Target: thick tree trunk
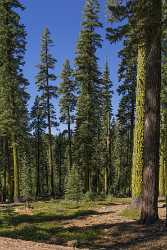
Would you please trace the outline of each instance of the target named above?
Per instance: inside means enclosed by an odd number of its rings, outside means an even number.
[[[158,220],[158,197],[159,175],[159,155],[160,133],[160,100],[161,78],[161,4],[159,0],[152,0],[152,5],[150,10],[149,25],[147,26],[146,33],[148,37],[149,52],[149,56],[147,60],[146,74],[145,97],[145,112],[144,135],[144,162],[143,185],[142,203],[141,218],[141,222],[144,224],[149,224],[153,223]]]
[[[144,158],[143,160],[144,140],[144,102],[145,80],[145,74],[147,55],[145,44],[144,42],[138,45],[137,73],[137,77],[136,98],[136,114],[135,121],[134,140],[133,157],[132,178],[132,205],[138,204],[136,205],[138,205],[141,198],[142,186],[143,172]]]

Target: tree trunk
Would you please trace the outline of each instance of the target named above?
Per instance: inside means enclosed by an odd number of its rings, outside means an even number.
[[[48,154],[49,170],[49,191],[52,197],[53,195],[53,198],[55,194],[54,189],[54,179],[53,166],[53,162],[52,158],[53,160],[52,147],[51,130],[49,127],[49,136],[48,134],[49,139],[47,140],[49,141],[48,145],[49,143],[48,148]]]
[[[167,163],[166,159],[167,141],[166,137],[167,135],[167,121],[166,112],[166,108],[162,107],[161,114],[161,130],[160,147],[160,165],[159,182],[159,196],[161,197],[165,197],[166,187],[166,169]]]
[[[6,153],[7,169],[7,175],[8,191],[8,197],[10,202],[11,202],[13,198],[12,185],[12,178],[11,163],[10,152],[9,148],[8,137],[6,137]]]
[[[144,162],[143,185],[142,203],[141,218],[141,222],[144,224],[149,224],[153,223],[158,220],[158,197],[159,175],[159,155],[160,133],[160,101],[161,79],[161,1],[157,0],[151,1],[152,5],[149,14],[150,15],[148,19],[150,23],[147,26],[146,33],[148,38],[149,52],[149,56],[147,60],[146,74],[145,97],[145,107],[144,140]]]
[[[138,45],[137,73],[137,77],[136,98],[136,115],[135,119],[134,140],[133,157],[132,178],[132,205],[135,205],[135,203],[139,204],[139,200],[141,199],[142,186],[143,172],[144,158],[143,160],[144,140],[144,102],[145,80],[145,74],[147,55],[145,44],[144,42]]]
[[[84,188],[85,190],[83,191],[87,192],[91,192],[92,190],[92,182],[91,177],[92,177],[90,169],[90,163],[88,160],[87,163],[85,166],[85,172],[84,170],[85,174],[84,176],[85,182],[84,180],[85,184],[84,186],[86,187]]]
[[[111,171],[112,162],[111,157],[111,115],[109,111],[107,116],[108,120],[107,135],[107,147],[108,163],[106,169],[106,182],[107,180],[106,187],[106,192],[104,193],[108,194],[109,188],[109,174]],[[113,179],[114,179],[112,175],[112,180],[110,180],[110,183],[112,183]]]
[[[4,179],[3,188],[3,201],[6,202],[7,192],[7,160],[6,155],[7,157],[6,152],[6,139],[7,138],[3,137],[3,143],[2,141],[3,145],[3,157],[4,155],[3,159],[4,157],[3,163],[4,167],[3,172],[3,181]]]
[[[55,196],[54,187],[54,179],[53,164],[53,160],[52,143],[52,134],[51,119],[50,108],[50,104],[49,89],[48,91],[47,104],[48,120],[48,155],[49,171],[49,191],[51,195],[52,196],[54,197]],[[49,87],[49,84],[47,79],[47,87]]]
[[[160,160],[160,166],[159,181],[159,195],[160,197],[164,197],[165,195],[165,173],[166,163],[164,158],[164,154],[166,154],[166,152],[164,152],[164,145],[162,145],[163,143],[161,140],[161,145]]]
[[[12,149],[13,159],[14,175],[14,202],[19,202],[19,172],[18,163],[17,150],[16,139],[15,134],[12,134]]]
[[[71,133],[71,120],[69,108],[68,109],[68,133],[69,147],[69,156],[70,170],[72,169],[72,163],[73,165],[72,158],[72,148]]]
[[[104,192],[105,190],[105,195],[109,194],[108,193],[108,166],[106,166],[105,169],[105,175],[104,177],[105,185],[104,189],[105,188]]]
[[[59,155],[58,160],[58,169],[59,183],[58,181],[59,185],[59,194],[61,197],[62,193],[62,141],[63,137],[61,134],[60,137],[58,145],[58,153],[59,151],[58,157]]]
[[[36,165],[36,198],[38,198],[41,190],[40,189],[40,134],[39,129],[38,127],[37,140],[37,150]],[[38,121],[38,126],[40,126],[39,123],[39,118]]]
[[[49,83],[49,74],[48,69],[49,71],[48,60],[48,44],[46,39],[46,49],[45,54],[46,52],[46,70],[47,70],[46,74],[46,78],[47,96],[47,111],[48,129],[48,157],[49,173],[48,177],[49,177],[48,183],[49,185],[48,190],[49,188],[49,192],[53,198],[55,196],[54,185],[54,177],[53,164],[53,160],[52,143],[52,129],[51,118],[50,101]]]

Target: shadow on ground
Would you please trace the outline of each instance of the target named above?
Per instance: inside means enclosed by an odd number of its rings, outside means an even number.
[[[6,219],[6,225],[3,225],[3,218],[0,227],[0,236],[33,241],[54,244],[59,244],[66,245],[68,241],[75,240],[78,242],[79,247],[87,247],[91,249],[104,249],[114,250],[121,249],[140,250],[138,249],[147,250],[167,249],[167,231],[162,220],[155,225],[149,226],[146,227],[135,222],[125,222],[109,224],[102,224],[86,226],[82,227],[69,225],[67,229],[65,226],[67,220],[76,219],[84,219],[88,216],[100,214],[92,210],[79,211],[75,212],[71,215],[47,215],[43,214],[33,215],[16,215],[13,210],[8,211],[8,221]],[[6,215],[4,213],[4,219]]]

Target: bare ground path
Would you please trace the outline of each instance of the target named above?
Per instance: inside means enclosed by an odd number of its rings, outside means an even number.
[[[102,229],[104,233],[94,242],[89,244],[90,249],[99,249],[103,250],[107,249],[112,250],[141,250],[156,250],[158,249],[167,250],[167,229],[165,226],[164,222],[166,214],[165,208],[161,202],[159,205],[159,212],[160,222],[154,225],[150,226],[144,226],[139,224],[136,220],[125,218],[121,216],[121,212],[125,209],[129,207],[129,205],[117,203],[110,206],[106,206],[99,209],[94,209],[99,213],[96,215],[92,215],[85,218],[81,218],[77,220],[70,220],[65,222],[65,227],[76,227],[82,230],[89,228],[94,228],[95,230]]]
[[[122,210],[127,208],[129,206],[125,204],[115,203],[114,203],[110,206],[105,206],[100,208],[96,208],[93,210],[97,212],[98,213],[86,217],[82,217],[82,215],[80,218],[73,220],[69,220],[64,223],[64,226],[68,228],[69,227],[73,226],[75,227],[79,227],[84,229],[85,227],[92,226],[104,225],[104,224],[108,225],[122,222],[123,223],[129,222],[134,220],[127,219],[120,216],[120,214]]]
[[[18,240],[6,238],[0,237],[0,250],[71,250],[75,249],[71,247],[66,247],[50,245],[42,243],[36,243],[29,241]]]
[[[139,224],[134,220],[125,218],[120,215],[123,210],[128,207],[128,205],[119,203],[113,203],[112,205],[99,208],[94,208],[95,213],[87,216],[81,216],[76,219],[70,219],[62,221],[62,227],[72,230],[74,229],[78,231],[83,230],[92,229],[99,232],[99,234],[95,241],[91,242],[82,242],[80,249],[97,249],[103,250],[107,249],[112,250],[127,250],[125,249],[134,250],[154,250],[158,249],[167,250],[167,232],[164,224],[160,222],[153,226],[145,227]],[[73,247],[64,247],[54,245],[54,238],[52,241],[53,245],[49,245],[41,243],[36,243],[27,241],[19,240],[15,240],[7,238],[0,238],[0,250],[66,250],[77,249]],[[166,219],[165,218],[165,207],[164,209],[160,203],[159,213],[162,220]]]

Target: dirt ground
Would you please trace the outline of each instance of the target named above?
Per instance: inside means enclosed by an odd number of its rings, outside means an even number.
[[[51,245],[40,243],[36,243],[28,241],[18,240],[11,239],[7,238],[1,238],[0,236],[0,250],[71,250],[75,248],[69,247],[64,247]]]
[[[155,225],[144,227],[146,226],[140,225],[137,221],[130,219],[124,218],[120,216],[122,210],[128,207],[129,205],[116,204],[112,204],[112,206],[102,207],[104,208],[97,209],[98,215],[93,215],[83,219],[66,221],[65,227],[77,227],[83,230],[89,227],[93,228],[96,230],[101,229],[104,231],[104,235],[100,236],[96,241],[89,244],[89,249],[99,249],[103,250],[107,249],[112,250],[127,250],[125,249],[134,250],[156,250],[158,249],[167,250],[167,229],[164,224],[165,218],[165,209],[162,203],[159,206],[159,215],[161,220]]]
[[[165,213],[165,208],[159,203],[159,213],[161,221],[154,225],[145,227],[139,224],[137,221],[124,218],[120,216],[121,211],[129,205],[118,204],[120,203],[116,203],[109,206],[105,206],[101,208],[97,208],[93,209],[98,213],[82,217],[75,219],[66,220],[63,224],[64,228],[77,228],[77,230],[86,230],[89,228],[102,232],[94,242],[83,242],[80,249],[86,249],[103,250],[107,249],[112,250],[127,250],[125,249],[134,250],[167,250],[167,230],[164,225]],[[20,240],[16,240],[4,238],[0,238],[0,250],[63,250],[67,250],[78,249],[70,246],[75,245],[75,242],[69,242],[70,247],[63,247],[54,245],[54,239],[53,240],[53,245],[49,245],[40,243],[28,242]]]

